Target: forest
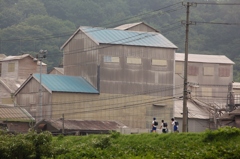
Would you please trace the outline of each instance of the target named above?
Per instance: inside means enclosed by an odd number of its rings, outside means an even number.
[[[198,54],[203,54],[224,55],[235,62],[234,69],[234,81],[240,82],[240,26],[240,5],[239,0],[153,0],[149,1],[143,0],[59,0],[0,0],[0,53],[8,55],[20,55],[26,53],[36,56],[40,49],[48,50],[47,58],[42,61],[48,64],[48,69],[61,65],[63,54],[60,48],[64,43],[75,31],[79,26],[88,26],[112,28],[123,24],[139,22],[141,21],[146,23],[158,30],[178,47],[177,53],[185,52],[185,33],[186,11],[186,2],[192,2],[190,8],[190,21],[191,23],[189,33],[189,53]]]

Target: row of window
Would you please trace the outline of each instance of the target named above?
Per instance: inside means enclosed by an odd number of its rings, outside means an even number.
[[[105,56],[104,57],[103,61],[106,63],[119,63],[120,60],[119,57]],[[127,57],[126,63],[129,64],[142,64],[142,62],[141,58],[139,58]],[[152,59],[152,65],[163,66],[167,66],[167,60]]]
[[[228,67],[219,67],[218,70],[218,76],[221,77],[229,77],[230,75],[230,68]],[[206,76],[214,76],[215,74],[215,68],[213,67],[209,67],[205,66],[204,68],[203,66],[203,75]],[[188,75],[193,76],[198,76],[199,74],[199,68],[197,66],[193,66],[189,65],[188,68]],[[177,73],[181,73],[185,72],[183,70],[183,66],[181,65],[176,65],[176,69],[175,72]]]

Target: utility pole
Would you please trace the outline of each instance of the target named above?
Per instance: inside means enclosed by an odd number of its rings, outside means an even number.
[[[62,133],[64,136],[64,114],[62,114]]]
[[[37,53],[36,57],[40,62],[40,79],[39,94],[39,107],[38,112],[39,110],[38,120],[41,121],[42,119],[42,59],[45,58],[46,58],[47,50],[40,50],[38,54]]]
[[[185,24],[186,28],[185,47],[185,54],[184,71],[184,82],[183,99],[183,113],[182,132],[187,132],[188,130],[188,110],[187,106],[188,92],[188,81],[187,76],[188,72],[188,39],[189,29],[189,25],[193,23],[189,21],[190,6],[194,4],[193,3],[187,2],[187,4],[184,4],[182,5],[186,6],[186,20]],[[183,21],[182,23],[184,23]]]

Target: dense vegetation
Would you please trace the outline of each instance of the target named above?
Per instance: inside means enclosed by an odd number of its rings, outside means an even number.
[[[66,136],[60,135],[56,137],[52,137],[50,133],[46,132],[38,134],[32,131],[27,134],[11,135],[4,132],[0,132],[0,153],[1,159],[12,159],[16,158],[21,159],[54,159],[63,158],[67,159],[92,158],[116,158],[120,159],[124,158],[139,159],[156,159],[154,158],[163,159],[171,158],[178,159],[203,159],[201,158],[210,159],[236,159],[240,158],[240,130],[237,128],[226,127],[213,131],[207,130],[206,132],[200,133],[179,133],[159,134],[153,133],[124,135],[114,132],[108,135],[71,136]]]
[[[184,52],[185,31],[184,26],[180,22],[186,19],[186,9],[181,2],[193,1],[196,2],[221,2],[236,3],[240,0],[151,0],[149,3],[144,0],[97,0],[43,0],[0,0],[0,53],[4,53],[7,55],[18,55],[24,53],[29,53],[35,55],[41,49],[47,49],[49,53],[45,61],[49,68],[61,64],[62,54],[59,48],[73,33],[79,26],[84,26],[114,27],[122,24],[143,21],[149,24],[157,29],[172,42],[180,48],[176,52]],[[239,27],[240,19],[240,5],[214,5],[198,4],[190,7],[190,20],[198,23],[190,26],[189,45],[189,52],[201,54],[224,54],[235,62],[234,73],[235,81],[240,81],[240,57],[239,53],[240,47],[240,31]]]

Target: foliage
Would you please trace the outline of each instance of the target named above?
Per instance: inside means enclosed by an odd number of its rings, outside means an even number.
[[[52,135],[48,132],[43,132],[39,134],[33,131],[28,132],[30,133],[24,134],[19,134],[15,135],[1,132],[0,135],[0,149],[1,159],[15,159],[13,158],[22,159],[39,159],[42,157],[50,157],[52,154],[51,149],[52,151],[51,143]]]
[[[28,134],[21,134],[13,135],[3,131],[0,132],[0,149],[1,159],[14,159],[12,158],[25,159],[41,158],[48,159],[59,159],[63,158],[68,159],[76,159],[81,158],[85,159],[94,158],[114,158],[119,159],[123,158],[136,159],[153,159],[157,158],[162,159],[170,158],[179,159],[183,158],[200,159],[204,158],[219,159],[226,159],[231,158],[236,159],[240,157],[240,129],[228,127],[224,127],[213,131],[208,130],[202,133],[174,133],[162,134],[152,133],[136,134],[124,135],[117,132],[111,132],[111,134],[106,134],[82,136],[65,136],[61,135],[54,137],[48,132],[43,132],[39,134],[31,130]]]
[[[49,69],[59,65],[62,59],[62,54],[59,49],[62,44],[73,34],[77,27],[84,25],[106,27],[112,28],[123,24],[143,21],[149,24],[158,30],[178,47],[177,52],[184,52],[185,48],[185,29],[180,22],[186,20],[186,8],[181,4],[182,0],[152,0],[148,3],[144,0],[117,0],[113,1],[109,0],[89,0],[87,1],[71,0],[0,0],[0,53],[4,53],[7,55],[16,55],[24,53],[30,53],[34,55],[41,49],[47,49],[51,55],[44,62],[48,64]],[[240,81],[240,74],[239,72],[240,64],[237,60],[239,59],[239,49],[240,33],[238,25],[232,25],[240,23],[240,11],[237,5],[209,5],[197,4],[199,5],[190,7],[190,20],[198,23],[190,26],[189,41],[189,52],[200,54],[221,54],[225,55],[235,62],[234,73],[234,81]],[[229,3],[236,3],[240,0],[224,0]],[[191,2],[206,2],[203,0],[188,0]],[[208,0],[208,2],[219,2],[219,0]],[[211,24],[212,22],[224,24]],[[224,25],[225,22],[230,25]]]

